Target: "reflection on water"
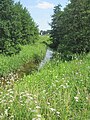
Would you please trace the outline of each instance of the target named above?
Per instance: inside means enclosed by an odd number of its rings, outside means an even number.
[[[38,69],[39,70],[44,66],[46,62],[50,60],[51,57],[52,59],[53,51],[51,49],[47,49],[46,54],[44,58],[41,62]]]

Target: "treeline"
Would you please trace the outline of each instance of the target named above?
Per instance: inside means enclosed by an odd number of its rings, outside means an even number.
[[[63,9],[65,10],[61,10],[61,6],[60,4],[54,7],[54,15],[53,13],[52,18],[51,29],[52,27],[51,33],[52,43],[52,47],[56,49],[58,51],[63,55],[69,55],[75,53],[81,54],[82,53],[86,53],[90,51],[90,0],[70,0],[70,3]]]
[[[34,43],[36,38],[38,38],[38,34],[39,34],[37,25],[36,25],[27,9],[23,7],[20,3],[21,2],[15,3],[11,0],[0,0],[0,54],[4,54],[9,55],[15,54],[19,52],[21,48],[19,47],[22,45],[31,44],[29,43]]]
[[[49,35],[51,32],[51,30],[41,30],[40,33],[40,35]]]

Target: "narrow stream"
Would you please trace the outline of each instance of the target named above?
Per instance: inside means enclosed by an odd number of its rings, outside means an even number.
[[[48,61],[52,58],[53,54],[53,52],[49,47],[46,52],[46,54],[44,58],[41,62],[38,69],[39,70],[45,65],[47,61]]]
[[[19,70],[15,73],[11,72],[11,73],[4,77],[4,75],[1,79],[0,77],[1,81],[0,86],[4,86],[4,87],[8,84],[8,80],[9,82],[13,79],[15,81],[19,79],[20,78],[22,78],[25,74],[28,75],[33,71],[36,69],[37,70],[38,69],[38,72],[46,63],[47,62],[51,59],[53,55],[53,52],[49,47],[46,52],[46,54],[44,58],[39,65],[39,66],[38,68],[38,63],[37,65],[34,61],[31,61],[22,66],[20,70]]]

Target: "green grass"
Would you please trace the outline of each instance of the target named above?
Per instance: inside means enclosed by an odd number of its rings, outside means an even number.
[[[11,72],[14,72],[15,71],[24,65],[24,64],[29,62],[30,61],[34,60],[35,58],[37,59],[39,59],[37,58],[42,59],[42,58],[45,54],[46,48],[46,46],[40,42],[45,41],[49,40],[48,39],[48,37],[46,36],[40,36],[39,40],[34,44],[31,45],[30,43],[30,45],[22,46],[22,49],[20,53],[16,55],[10,56],[12,57],[0,55],[0,76],[2,75],[4,76]]]
[[[0,100],[0,120],[10,120],[8,119],[15,120],[90,120],[90,54],[89,54],[82,59],[81,60],[79,59],[67,62],[63,62],[55,59],[51,61],[38,72],[34,72],[33,74],[26,76],[22,79],[18,81],[13,85],[7,85],[6,89],[0,88],[1,89]]]

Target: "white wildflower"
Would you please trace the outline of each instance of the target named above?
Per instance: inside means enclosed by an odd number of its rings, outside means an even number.
[[[5,115],[8,116],[8,109],[5,110]]]
[[[37,104],[38,103],[35,99],[35,104]]]
[[[31,110],[31,112],[35,113],[37,111],[35,110]]]
[[[41,115],[39,114],[36,116],[39,118],[41,118]]]
[[[86,100],[88,100],[88,97],[86,97]]]
[[[40,109],[41,107],[40,106],[36,106],[36,109]]]
[[[61,113],[57,111],[56,113],[59,115]]]
[[[49,104],[51,103],[47,102],[48,105],[51,105]]]
[[[12,103],[13,101],[14,100],[9,100],[9,103]]]
[[[52,112],[57,111],[53,108],[50,108],[50,109]]]
[[[45,91],[47,90],[43,90],[43,93],[47,92]]]
[[[32,100],[33,100],[33,97],[30,96],[29,99]]]
[[[77,103],[79,99],[79,97],[77,96],[73,98],[76,100]]]

